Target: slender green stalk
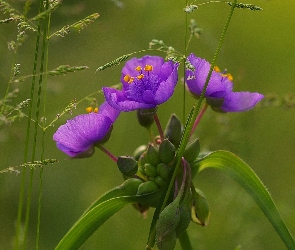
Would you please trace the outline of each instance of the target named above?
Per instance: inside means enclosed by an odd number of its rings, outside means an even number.
[[[31,161],[33,162],[35,159],[37,141],[38,129],[38,123],[40,112],[41,97],[42,89],[44,66],[46,47],[46,40],[47,42],[46,35],[47,25],[46,18],[43,22],[44,27],[43,30],[42,51],[41,57],[40,68],[39,72],[41,73],[41,74],[39,78],[38,85],[38,89],[37,98],[38,96],[36,107],[36,115],[34,130],[34,136],[33,141],[32,154]],[[30,180],[28,194],[27,199],[26,214],[25,221],[24,238],[24,242],[23,246],[25,250],[26,247],[28,231],[28,227],[30,219],[31,198],[32,196],[32,188],[34,173],[34,169],[30,169]],[[44,1],[40,0],[40,12],[42,11],[43,7],[43,2]],[[39,25],[40,27],[40,31],[41,29],[41,21]]]
[[[179,241],[182,249],[185,250],[193,250],[189,237],[187,231],[183,232],[179,237]]]
[[[185,76],[186,68],[186,64],[185,64],[187,56],[188,42],[188,38],[187,40],[188,34],[188,14],[189,13],[185,12],[185,29],[184,46],[184,50],[183,67],[184,80],[183,85],[183,123],[185,122],[186,104],[186,80]],[[186,0],[186,7],[188,4],[188,0]]]
[[[20,185],[19,197],[18,206],[18,210],[17,221],[16,230],[15,245],[15,249],[19,249],[19,242],[21,223],[22,213],[24,197],[25,188],[26,176],[27,169],[25,168],[23,168]]]
[[[34,62],[33,67],[33,75],[31,85],[31,90],[30,97],[31,101],[29,104],[29,110],[27,126],[26,135],[25,145],[24,156],[24,161],[22,162],[27,162],[28,152],[30,133],[31,124],[32,116],[32,110],[34,98],[34,93],[36,78],[37,65],[39,50],[39,45],[41,30],[41,24],[39,21],[38,25],[36,41],[35,46]],[[21,180],[19,196],[18,211],[17,219],[16,232],[16,236],[15,249],[19,249],[19,236],[21,224],[23,206],[24,194],[25,184],[26,170],[24,170],[22,176],[22,180]],[[42,10],[42,0],[41,2],[39,12],[43,11]]]
[[[41,215],[41,203],[43,187],[43,167],[41,167],[40,172],[39,183],[39,187],[38,208],[37,224],[36,241],[36,250],[40,249],[39,248],[40,233]],[[43,39],[45,47],[44,49],[45,51],[45,63],[44,61],[45,67],[45,72],[47,72],[48,68],[48,56],[49,48],[48,50],[49,45],[48,32],[49,34],[50,22],[51,14],[49,14],[48,17],[47,23],[44,24],[44,30]],[[47,75],[45,75],[44,82],[44,87],[45,91],[43,91],[43,118],[44,116],[43,123],[43,128],[45,127],[46,119],[45,121],[46,113],[46,91]],[[41,160],[45,159],[44,158],[45,146],[45,130],[43,130],[42,133],[42,143]],[[46,0],[46,7],[44,8],[48,9],[49,7],[49,2],[50,1]]]
[[[218,45],[213,58],[211,65],[203,90],[196,108],[192,110],[192,115],[188,118],[180,145],[176,155],[173,167],[173,174],[168,187],[167,192],[165,192],[165,197],[161,201],[157,207],[153,217],[153,220],[151,225],[150,232],[147,244],[147,249],[151,249],[154,245],[155,241],[156,228],[155,230],[156,223],[161,212],[165,207],[171,192],[177,172],[181,162],[181,158],[183,155],[187,144],[190,137],[190,131],[192,130],[194,122],[198,116],[202,102],[205,97],[205,92],[209,82],[211,76],[213,71],[213,67],[220,52],[221,47],[223,43],[226,33],[234,11],[237,0],[234,0],[233,4],[221,35]]]
[[[32,191],[33,181],[34,171],[32,168],[30,171],[30,176],[28,192],[26,203],[26,211],[25,218],[24,231],[23,248],[24,249],[26,249],[28,229],[30,214],[31,199],[32,195]]]
[[[150,140],[150,142],[154,142],[155,141],[153,133],[151,126],[147,128]]]
[[[36,242],[36,250],[40,249],[39,248],[40,233],[41,215],[41,203],[43,187],[43,172],[44,168],[42,167],[40,168],[39,183],[39,190],[38,203],[38,207],[37,224]],[[44,135],[44,132],[43,133]]]

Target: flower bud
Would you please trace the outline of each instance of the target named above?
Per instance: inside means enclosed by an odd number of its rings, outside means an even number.
[[[175,156],[175,148],[173,144],[167,139],[166,139],[160,144],[159,149],[159,155],[161,162],[168,164],[173,161],[173,160]]]
[[[172,114],[166,126],[164,134],[165,138],[168,138],[169,141],[172,142],[175,147],[178,147],[181,139],[183,128],[181,123],[177,116],[174,114]]]
[[[157,191],[159,188],[155,182],[151,181],[146,181],[148,182],[145,182],[139,185],[137,192],[137,195],[139,195],[151,193]]]
[[[188,163],[193,162],[198,156],[200,151],[200,147],[199,138],[197,138],[191,142],[188,143],[185,150],[183,157],[185,158]]]
[[[142,180],[135,178],[130,178],[126,180],[121,186],[121,188],[125,191],[123,192],[127,195],[136,195],[139,185],[143,183]]]
[[[119,156],[117,161],[117,165],[122,174],[126,176],[134,176],[136,173],[138,169],[138,164],[136,160],[132,157],[128,156]]]
[[[193,196],[193,204],[191,212],[191,218],[194,222],[203,226],[207,226],[209,222],[210,216],[210,209],[206,199],[203,194],[200,190],[194,189],[196,190],[192,190]]]
[[[134,159],[138,161],[143,153],[146,151],[147,147],[146,145],[143,145],[139,146],[133,153],[133,157],[136,158]]]
[[[149,163],[155,166],[159,164],[161,161],[159,157],[159,153],[157,148],[156,148],[151,144],[149,144],[147,151],[147,158]]]
[[[153,123],[154,121],[154,115],[156,111],[156,107],[155,109],[141,109],[137,110],[137,118],[140,125],[148,129]]]
[[[170,172],[170,170],[169,166],[165,165],[167,164],[161,163],[157,165],[157,171],[158,175],[164,179],[165,180],[167,180],[169,176]]]
[[[146,152],[144,152],[140,157],[138,161],[138,168],[139,172],[140,172],[144,175],[145,175],[144,164],[148,163],[148,158],[147,160]]]
[[[144,169],[146,176],[150,177],[154,177],[157,176],[157,171],[156,167],[148,163],[147,162],[144,166]]]
[[[221,107],[222,106],[224,102],[224,98],[223,98],[208,97],[207,96],[206,101],[213,109],[214,111],[215,109],[213,108],[217,108],[217,109]]]
[[[154,180],[154,181],[160,188],[165,186],[166,182],[162,177],[158,176],[156,176]]]

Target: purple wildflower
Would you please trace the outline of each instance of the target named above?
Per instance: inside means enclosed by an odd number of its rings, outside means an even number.
[[[116,110],[111,107],[105,102],[101,106],[98,113],[90,112],[92,113],[79,115],[68,121],[64,125],[60,126],[53,136],[53,140],[55,140],[58,148],[71,157],[83,158],[92,156],[94,152],[94,145],[101,144],[108,139],[112,128],[112,125],[117,118],[120,112]]]
[[[107,102],[114,108],[121,111],[131,111],[141,109],[151,109],[156,107],[156,106],[165,102],[171,97],[178,80],[178,73],[177,75],[178,64],[171,61],[165,62],[163,58],[156,56],[145,56],[141,58],[133,58],[126,63],[122,71],[121,81],[123,85],[122,91],[106,87],[102,88]]]
[[[213,110],[221,112],[240,112],[249,110],[253,108],[264,96],[260,93],[242,92],[233,92],[233,87],[232,76],[229,74],[224,74],[217,71],[219,70],[213,70],[210,80],[205,93],[206,102],[210,105]],[[193,53],[186,59],[196,70],[186,69],[186,79],[188,90],[199,98],[201,94],[206,81],[207,76],[210,69],[210,64],[205,60],[197,57]]]

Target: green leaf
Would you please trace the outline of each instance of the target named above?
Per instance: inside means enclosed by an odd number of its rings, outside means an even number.
[[[218,169],[229,175],[239,183],[252,197],[266,216],[273,226],[285,244],[288,249],[295,249],[295,241],[285,224],[278,211],[274,202],[266,188],[258,177],[252,169],[242,160],[231,152],[223,151],[216,151],[206,156],[200,160],[198,167],[199,167],[199,172],[205,169],[210,167]]]
[[[162,195],[161,190],[152,193],[141,195],[130,195],[130,193],[135,193],[128,187],[131,182],[127,180],[120,186],[115,188],[107,193],[101,197],[90,206],[83,215],[73,226],[57,245],[56,250],[79,249],[92,234],[106,221],[112,216],[119,211],[128,204],[140,203],[145,205],[154,202],[154,200],[158,200],[161,195]],[[128,186],[124,184],[128,181]]]
[[[77,222],[63,238],[55,249],[58,250],[75,249],[79,249],[88,238],[106,221],[113,215],[120,210],[126,205],[132,202],[125,197],[117,197],[106,201],[98,205],[92,209],[87,213],[79,220]]]

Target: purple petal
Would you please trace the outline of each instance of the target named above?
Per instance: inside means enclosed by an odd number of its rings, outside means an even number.
[[[172,72],[169,76],[166,81],[160,83],[159,88],[158,88],[155,96],[155,100],[157,104],[160,104],[165,102],[171,97],[174,92],[174,90],[178,80],[178,74],[177,70],[178,68],[178,64],[173,64],[174,68]]]
[[[102,89],[104,93],[106,101],[115,109],[126,112],[135,110],[140,109],[146,109],[153,108],[157,105],[154,104],[150,104],[138,102],[131,100],[127,99],[123,91],[121,91],[114,89],[106,87],[102,88]]]
[[[159,74],[161,67],[164,63],[164,59],[162,57],[156,56],[150,56],[148,55],[141,58],[133,58],[126,62],[126,63],[122,70],[123,77],[128,74],[128,75],[132,76],[138,74],[138,72],[134,69],[138,66],[140,66],[143,68],[147,65],[153,65],[153,70],[154,74]],[[124,84],[123,80],[122,83]]]
[[[64,125],[60,126],[53,136],[53,138],[56,142],[58,148],[67,154],[72,157],[78,154],[87,150],[96,143],[100,141],[105,137],[111,126],[112,122],[110,118],[106,116],[95,113],[90,113],[77,116],[72,119],[67,121]]]
[[[197,57],[193,54],[192,54],[188,57],[188,61],[195,67],[195,71],[187,70],[186,71],[186,79],[187,85],[190,91],[195,94],[199,95],[201,94],[205,84],[210,68],[210,64],[204,59],[199,58]],[[222,79],[223,77],[218,73],[214,71],[213,71],[208,85],[205,94],[206,97],[212,96],[213,97],[222,97],[226,90],[226,86],[222,83]]]
[[[239,112],[246,111],[251,109],[265,96],[259,93],[241,92],[228,92],[221,107],[222,110],[226,112]]]
[[[112,120],[113,124],[114,122],[117,118],[119,116],[120,112],[119,110],[115,109],[111,106],[105,101],[99,108],[99,112],[97,113],[108,117]]]

